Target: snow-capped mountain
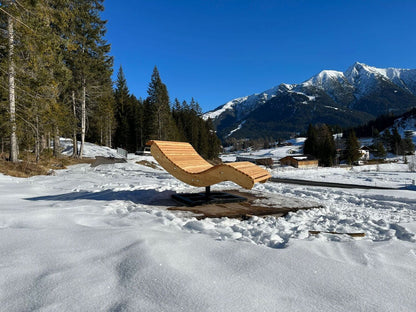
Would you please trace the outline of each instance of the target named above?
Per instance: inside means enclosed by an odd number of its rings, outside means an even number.
[[[243,97],[237,98],[228,102],[225,104],[210,112],[208,112],[202,116],[206,119],[210,118],[214,120],[220,117],[220,116],[228,111],[232,111],[236,116],[236,119],[246,115],[252,111],[259,106],[260,106],[273,97],[276,96],[276,92],[279,87],[275,87],[261,93]]]
[[[258,94],[237,98],[205,114],[203,118],[212,118],[220,136],[224,138],[229,136],[238,137],[249,137],[253,138],[262,136],[283,137],[295,132],[301,132],[305,130],[309,123],[324,123],[346,127],[363,123],[380,115],[392,112],[398,114],[402,113],[416,106],[416,69],[378,68],[356,62],[344,72],[332,70],[324,70],[302,83],[298,84],[281,84]]]

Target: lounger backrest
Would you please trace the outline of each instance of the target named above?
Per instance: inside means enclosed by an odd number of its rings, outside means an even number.
[[[182,142],[157,141],[150,141],[157,146],[164,155],[167,158],[174,164],[178,167],[190,173],[198,173],[207,170],[213,166],[210,164],[197,153],[190,143]]]

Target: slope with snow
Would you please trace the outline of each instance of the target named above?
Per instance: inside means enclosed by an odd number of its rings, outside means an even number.
[[[138,160],[154,161],[150,156],[128,156],[128,163],[91,167],[85,164],[58,171],[53,176],[40,176],[24,179],[0,175],[0,194],[2,201],[0,208],[0,302],[4,311],[251,311],[413,311],[416,304],[414,293],[416,286],[416,190],[411,181],[415,175],[399,164],[367,171],[336,169],[292,171],[291,175],[296,174],[308,179],[333,177],[339,182],[355,179],[371,185],[375,180],[400,189],[390,191],[322,188],[269,183],[256,185],[252,192],[266,196],[269,202],[281,201],[286,198],[321,203],[325,208],[293,213],[284,218],[254,218],[244,221],[226,218],[198,220],[187,214],[166,210],[172,203],[170,195],[178,191],[194,191],[191,187],[175,179],[162,169],[154,169],[136,164]],[[356,239],[343,235],[309,235],[309,230],[348,232],[364,232],[366,237]],[[219,190],[237,187],[229,181],[213,186]],[[90,154],[107,152],[88,144],[85,151]],[[279,170],[272,175],[284,175]]]
[[[215,119],[228,110],[232,110],[236,106],[241,103],[246,101],[248,97],[248,96],[244,97],[243,97],[232,100],[221,106],[212,111],[208,112],[203,115],[203,118],[206,120],[210,118],[213,119]]]
[[[416,146],[416,116],[412,116],[407,118],[404,117],[396,119],[393,126],[389,128],[388,128],[391,133],[395,127],[398,131],[398,132],[402,138],[405,138],[408,133],[410,134],[413,142]]]
[[[260,93],[238,98],[230,101],[212,111],[205,113],[203,116],[204,119],[209,119],[207,118],[216,119],[222,114],[227,111],[234,110],[238,121],[244,116],[252,111],[259,106],[275,96],[280,86],[277,86]]]
[[[298,128],[296,132],[303,132],[309,122],[326,123],[334,123],[346,127],[356,126],[387,112],[392,112],[399,114],[416,105],[416,69],[378,68],[356,62],[344,72],[332,70],[324,70],[302,83],[289,85],[282,84],[264,92],[236,99],[229,102],[213,111],[206,113],[203,118],[212,118],[221,137],[228,136],[231,130],[236,129],[243,119],[249,121],[238,131],[233,132],[233,136],[239,133],[252,134],[251,137],[269,136],[273,134],[277,137],[285,132],[294,132],[290,125],[297,124]],[[256,129],[253,123],[264,122],[261,128],[271,128],[265,133],[259,134],[253,133]],[[328,112],[327,108],[336,108],[337,112]],[[318,111],[322,117],[318,118],[314,111]],[[314,116],[316,120],[311,120]]]

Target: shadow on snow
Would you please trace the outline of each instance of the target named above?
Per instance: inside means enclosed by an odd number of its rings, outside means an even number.
[[[159,192],[155,190],[125,190],[117,191],[108,189],[110,190],[105,190],[96,192],[86,191],[74,192],[63,194],[42,196],[27,198],[25,200],[36,201],[67,201],[84,200],[107,201],[119,200],[130,201],[136,204],[139,204],[155,206],[176,206],[175,201],[170,196],[176,192],[170,191],[165,191]]]

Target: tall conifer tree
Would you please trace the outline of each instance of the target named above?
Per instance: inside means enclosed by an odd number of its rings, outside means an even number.
[[[109,56],[110,46],[104,39],[106,21],[101,19],[100,14],[104,9],[103,0],[71,0],[70,4],[71,9],[74,14],[70,22],[70,26],[66,35],[70,43],[66,58],[66,62],[70,67],[73,77],[73,82],[72,86],[81,108],[81,146],[78,157],[82,157],[82,151],[85,139],[87,127],[87,104],[91,105],[96,104],[97,100],[103,92],[102,87],[110,87],[106,82],[111,75],[112,71],[112,57]]]
[[[128,138],[130,134],[128,120],[128,108],[130,97],[129,91],[124,73],[122,67],[120,66],[117,76],[117,79],[115,84],[114,99],[115,97],[116,115],[117,127],[114,140],[115,146],[120,147],[127,148],[128,142]]]
[[[304,143],[304,147],[303,148],[304,154],[316,155],[316,151],[318,148],[318,140],[316,131],[315,127],[311,124],[310,123],[308,129],[307,134],[307,138]]]
[[[148,97],[146,100],[145,109],[147,134],[147,138],[165,140],[174,139],[177,134],[171,113],[168,92],[166,86],[161,79],[157,68],[155,65],[148,88]]]
[[[360,154],[359,149],[360,147],[359,142],[354,131],[350,131],[347,137],[346,143],[345,154],[345,158],[348,164],[352,165],[354,162],[358,161],[361,155]]]

